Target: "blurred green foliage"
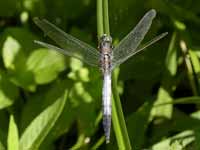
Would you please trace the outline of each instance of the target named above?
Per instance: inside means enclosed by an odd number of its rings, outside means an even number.
[[[38,149],[42,150],[81,149],[118,149],[114,132],[111,133],[111,143],[106,146],[101,121],[101,74],[97,69],[92,68],[73,58],[66,57],[54,51],[39,47],[33,41],[38,39],[52,43],[50,39],[46,38],[33,22],[32,18],[36,16],[45,18],[72,35],[92,45],[97,48],[96,1],[88,0],[20,0],[0,0],[0,48],[1,52],[0,71],[0,150],[33,150]],[[200,150],[200,113],[199,109],[200,97],[200,64],[199,60],[200,56],[200,16],[200,1],[164,0],[109,0],[110,28],[115,45],[131,30],[145,13],[153,7],[158,13],[148,34],[145,38],[144,42],[165,31],[169,32],[168,36],[146,50],[132,58],[120,67],[118,87],[125,116],[130,140],[134,150],[148,149],[157,150]]]

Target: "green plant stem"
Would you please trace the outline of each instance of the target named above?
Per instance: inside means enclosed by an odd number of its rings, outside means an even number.
[[[121,104],[120,98],[117,89],[117,83],[119,71],[116,68],[113,73],[112,82],[112,90],[113,94],[112,103],[112,116],[113,124],[117,141],[118,142],[118,146],[120,150],[130,150],[132,149],[129,138],[128,134],[124,117],[122,109]]]
[[[186,45],[185,41],[181,40],[180,42],[180,46],[184,56],[185,63],[187,68],[187,72],[190,84],[194,95],[197,96],[198,96],[198,94],[197,85],[195,81],[194,70],[191,59],[189,53],[189,51]]]
[[[101,36],[102,36],[104,32],[103,23],[103,0],[97,0],[97,28],[98,40],[99,40]]]
[[[118,74],[117,71],[114,71],[113,76],[113,82],[112,87],[113,91],[112,104],[112,118],[114,130],[116,137],[119,149],[122,150],[131,150],[131,146],[124,118],[120,100],[119,95],[117,91],[117,78]],[[108,0],[97,0],[97,24],[98,40],[105,32],[105,34],[110,35],[109,23],[108,6]]]
[[[104,26],[104,30],[107,35],[110,35],[109,21],[108,5],[108,0],[103,0],[103,12]]]
[[[112,106],[112,117],[113,125],[117,141],[119,149],[122,150],[131,150],[131,146],[128,134],[124,117],[123,113],[119,96],[117,89],[117,88],[118,70],[115,70],[113,74],[112,82],[113,81],[112,87],[113,91]],[[108,0],[103,0],[103,11],[104,17],[103,15],[104,23],[104,30],[107,35],[110,35],[109,23],[108,6]]]

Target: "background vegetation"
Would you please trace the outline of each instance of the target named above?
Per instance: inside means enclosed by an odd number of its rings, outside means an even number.
[[[97,47],[96,1],[88,0],[9,0],[0,0],[0,48],[1,52],[0,67],[0,150],[16,150],[39,149],[43,150],[80,149],[118,149],[114,131],[111,132],[111,143],[106,145],[102,126],[101,105],[101,75],[99,70],[90,67],[77,60],[40,47],[32,42],[36,39],[53,43],[50,39],[46,38],[33,22],[32,18],[36,16],[45,18],[72,35],[96,47]],[[176,0],[172,1],[162,0],[109,0],[109,13],[111,34],[116,44],[131,30],[145,13],[152,8],[156,9],[157,16],[144,42],[165,31],[169,32],[168,36],[146,50],[130,59],[124,64],[120,66],[118,82],[118,88],[132,148],[136,150],[146,149],[159,150],[200,150],[200,113],[199,108],[200,96],[200,83],[199,79],[200,65],[199,59],[200,55],[200,17],[200,1],[190,1]]]

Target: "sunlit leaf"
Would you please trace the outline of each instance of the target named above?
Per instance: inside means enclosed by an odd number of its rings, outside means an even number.
[[[166,63],[167,71],[168,71],[170,75],[174,76],[176,74],[177,68],[177,50],[175,46],[176,40],[176,32],[174,32],[171,39],[167,54],[166,59]]]
[[[59,73],[65,69],[65,61],[64,56],[52,50],[44,49],[39,49],[32,52],[27,61],[27,70],[28,70],[33,73],[34,79],[37,84],[41,84],[48,83],[56,78],[58,74]]]
[[[22,135],[20,139],[20,149],[22,150],[31,149],[35,149],[39,148],[40,145],[51,129],[52,129],[56,122],[62,112],[66,102],[67,98],[68,91],[65,91],[53,104],[48,107],[40,114],[36,117],[26,129]]]
[[[3,45],[2,49],[3,54],[3,58],[4,64],[7,70],[9,75],[12,82],[16,84],[16,85],[31,91],[34,91],[36,87],[35,81],[34,80],[33,73],[27,70],[27,68],[26,64],[27,58],[31,51],[35,49],[37,47],[33,42],[36,38],[31,32],[25,29],[21,28],[7,28],[3,33],[3,40],[1,41]]]
[[[8,36],[4,43],[3,48],[3,58],[4,64],[7,69],[15,70],[16,69],[15,64],[15,60],[20,51],[21,47],[19,42],[12,37],[10,36]]]
[[[185,131],[167,139],[157,143],[158,144],[156,144],[152,146],[152,150],[173,150],[171,146],[178,146],[177,142],[180,143],[181,143],[181,145],[183,148],[187,146],[189,144],[194,141],[194,132],[189,130],[187,131]],[[175,142],[176,145],[172,144]]]
[[[153,108],[151,113],[151,117],[156,117],[154,116],[161,117],[171,118],[172,112],[172,105],[162,105],[164,106],[156,107]],[[169,93],[166,89],[163,88],[165,87],[160,87],[158,93],[157,98],[154,105],[158,105],[164,103],[168,103],[172,101],[172,98]]]
[[[198,56],[193,50],[189,50],[189,54],[192,62],[192,64],[194,68],[194,72],[198,75],[200,72],[200,64]]]
[[[17,124],[15,122],[14,117],[12,114],[10,117],[9,130],[7,143],[8,145],[8,150],[19,150],[19,140],[18,131]]]

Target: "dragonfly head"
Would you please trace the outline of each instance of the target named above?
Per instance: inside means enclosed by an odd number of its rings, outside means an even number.
[[[103,34],[100,39],[99,45],[99,49],[101,53],[105,54],[109,54],[110,55],[112,51],[112,40],[111,36],[109,36],[105,34]]]
[[[112,43],[112,37],[107,35],[108,34],[103,34],[100,39],[100,43],[104,43],[107,42]]]

